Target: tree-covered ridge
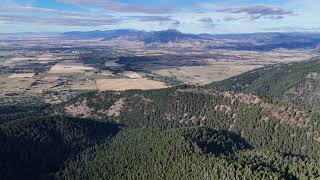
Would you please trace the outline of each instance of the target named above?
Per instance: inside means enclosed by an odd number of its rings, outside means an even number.
[[[82,154],[78,160],[70,161],[63,173],[64,179],[174,179],[280,179],[287,179],[312,178],[319,177],[320,167],[318,162],[296,156],[285,155],[280,153],[258,150],[252,150],[246,141],[239,141],[240,137],[235,134],[231,134],[226,131],[220,131],[207,128],[185,128],[181,129],[162,130],[139,129],[125,130],[116,136],[110,144],[104,144]],[[226,151],[232,149],[232,153]],[[219,152],[222,150],[227,150],[224,152]],[[206,151],[209,149],[213,151]]]
[[[290,106],[283,103],[275,103],[267,99],[260,98],[251,94],[237,93],[199,88],[187,88],[174,88],[162,90],[142,91],[128,91],[121,93],[112,92],[100,93],[92,93],[82,96],[66,105],[67,109],[67,113],[78,116],[113,119],[117,122],[129,128],[147,128],[164,129],[197,126],[207,126],[218,129],[231,131],[241,135],[242,137],[251,142],[253,147],[279,151],[285,153],[306,155],[312,157],[319,157],[319,129],[315,124],[316,120],[309,113]],[[82,113],[75,111],[69,111],[71,105],[76,110],[83,109]]]
[[[239,92],[257,93],[258,95],[277,99],[292,103],[307,110],[320,111],[319,95],[320,89],[320,61],[319,56],[308,61],[302,62],[270,66],[251,71],[235,77],[219,82],[208,85],[208,87],[219,88],[225,90],[229,90]]]
[[[35,114],[27,119],[18,119],[0,125],[0,175],[1,179],[22,179],[46,179],[53,178],[55,172],[57,172],[64,167],[64,163],[69,159],[74,157],[83,150],[89,147],[109,139],[120,130],[117,125],[109,123],[83,119],[73,118],[61,116],[41,116]],[[26,114],[25,115],[30,116],[30,114]]]
[[[300,82],[309,83],[310,93],[317,84],[318,73],[316,69],[318,60],[286,65],[279,65],[254,71],[238,77],[239,84],[234,85],[232,80],[217,83],[219,89],[203,87],[180,86],[167,89],[142,91],[138,90],[119,92],[92,92],[81,94],[68,102],[58,105],[51,106],[39,101],[32,103],[4,104],[0,105],[0,146],[0,179],[6,179],[131,179],[289,179],[320,179],[320,165],[318,160],[320,156],[320,117],[315,113],[317,104],[303,105],[308,101],[302,101],[300,106],[294,101],[288,99],[290,94],[295,98],[297,92],[304,96],[309,95]],[[273,87],[269,88],[271,94],[261,88],[253,89],[261,83],[265,84],[272,83],[272,78],[281,75]],[[282,89],[285,94],[282,98],[271,93],[281,93]],[[291,71],[298,71],[299,77],[291,75]],[[240,86],[241,82],[253,84],[246,86]],[[303,71],[303,67],[315,68]],[[269,80],[263,79],[270,73]],[[259,78],[254,75],[260,73]],[[248,78],[248,74],[253,76]]]
[[[44,115],[42,116],[46,116],[50,115],[50,109],[48,105],[43,102],[42,97],[38,97],[34,98],[32,97],[18,96],[14,96],[9,98],[7,97],[1,97],[0,95],[0,125],[7,122],[24,119],[27,120],[27,119],[31,119],[35,117],[35,115],[39,116]]]
[[[206,111],[212,111],[226,115],[230,115],[230,119],[234,119],[238,116],[237,109],[242,106],[254,106],[259,108],[267,114],[262,120],[268,121],[272,118],[276,120],[292,126],[309,127],[311,119],[310,113],[283,103],[279,103],[275,102],[270,99],[261,98],[253,94],[239,93],[235,93],[231,91],[223,91],[211,89],[197,88],[174,88],[162,90],[144,91],[129,91],[121,93],[114,92],[98,93],[100,92],[85,94],[69,102],[65,107],[66,113],[75,116],[105,118],[113,117],[119,121],[123,120],[126,125],[130,125],[130,121],[135,121],[131,125],[136,127],[140,127],[138,119],[134,120],[135,116],[143,112],[145,116],[140,116],[144,121],[147,115],[154,117],[154,116],[159,115],[161,122],[158,123],[153,121],[148,124],[144,123],[140,125],[152,126],[153,122],[155,127],[165,126],[162,123],[171,122],[166,126],[179,125],[175,123],[195,124],[200,124],[205,125],[207,121]],[[132,119],[127,119],[129,117]]]

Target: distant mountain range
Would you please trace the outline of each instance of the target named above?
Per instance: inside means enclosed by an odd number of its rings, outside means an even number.
[[[121,38],[134,39],[141,40],[146,43],[154,43],[152,42],[166,43],[174,41],[177,41],[191,39],[205,39],[201,37],[202,36],[191,34],[185,34],[174,29],[171,29],[163,31],[153,31],[151,32],[143,31],[128,29],[121,29],[117,30],[96,31],[82,32],[77,31],[71,32],[67,32],[62,34],[63,37],[81,39],[99,38],[103,38],[104,40],[108,40],[117,38]]]
[[[187,40],[209,40],[207,41],[213,40],[218,41],[229,40],[236,41],[224,46],[220,46],[218,47],[214,44],[207,48],[218,48],[234,50],[251,50],[266,51],[275,49],[279,48],[296,49],[307,49],[305,48],[315,49],[320,43],[320,33],[262,33],[240,34],[186,34],[174,29],[171,29],[163,31],[151,31],[151,32],[129,29],[120,29],[116,30],[97,31],[81,32],[77,31],[62,33],[61,36],[65,38],[81,39],[85,39],[100,38],[104,40],[109,40],[117,38],[123,38],[131,40],[137,40],[142,41],[146,44],[155,43],[160,43],[177,42]]]

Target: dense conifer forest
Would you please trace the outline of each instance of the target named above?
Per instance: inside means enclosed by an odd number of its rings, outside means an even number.
[[[308,93],[299,93],[304,83],[311,83],[313,90],[318,90],[318,60],[306,62],[284,65],[278,65],[253,71],[228,80],[204,87],[182,86],[165,89],[143,91],[133,90],[121,92],[91,92],[82,94],[64,103],[56,105],[49,105],[39,102],[31,104],[19,103],[8,105],[3,103],[0,107],[0,179],[69,179],[198,179],[318,179],[320,175],[320,119],[318,115],[318,105],[310,101],[300,101],[302,97],[310,97]]]
[[[286,64],[279,64],[266,67],[251,71],[243,74],[217,83],[213,83],[207,86],[210,88],[216,88],[238,92],[256,93],[258,95],[288,102],[299,106],[304,109],[320,111],[319,97],[317,95],[320,89],[320,57],[316,57],[308,61]]]

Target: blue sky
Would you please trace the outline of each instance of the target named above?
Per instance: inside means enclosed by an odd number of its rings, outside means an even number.
[[[183,32],[194,33],[242,33],[279,31],[284,32],[308,31],[312,32],[316,31],[320,31],[320,0],[0,0],[0,33],[19,32],[61,32],[79,30],[79,31],[98,30],[117,29],[126,28],[139,29],[148,31],[170,29],[177,29]]]

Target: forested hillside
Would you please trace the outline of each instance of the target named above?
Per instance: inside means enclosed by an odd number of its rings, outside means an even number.
[[[319,145],[319,128],[314,124],[319,121],[307,112],[282,103],[272,103],[253,95],[223,91],[211,90],[199,88],[170,88],[172,89],[147,91],[129,91],[122,93],[93,93],[84,95],[78,98],[66,105],[65,110],[67,114],[78,117],[105,118],[109,118],[113,119],[117,122],[131,128],[149,128],[162,129],[197,126],[207,126],[219,129],[223,129],[235,132],[241,135],[252,143],[255,147],[271,149],[275,149],[282,152],[312,156],[316,156],[320,155],[318,151]]]
[[[136,129],[125,131],[117,135],[112,143],[100,145],[94,150],[83,153],[80,159],[69,163],[63,174],[65,179],[200,179],[233,179],[236,177],[239,179],[283,179],[314,178],[319,176],[320,164],[316,161],[296,156],[290,156],[281,154],[274,152],[252,150],[250,145],[238,135],[225,131],[214,130],[207,128],[186,128],[182,129],[177,129],[161,131],[157,130]]]
[[[320,177],[320,131],[319,118],[316,114],[316,104],[307,106],[309,102],[299,103],[287,98],[289,93],[303,82],[310,82],[316,88],[318,72],[317,70],[318,60],[286,65],[279,65],[261,69],[206,87],[198,87],[182,86],[159,90],[135,90],[120,92],[99,92],[95,91],[81,94],[66,102],[58,105],[48,105],[40,102],[5,105],[0,105],[0,177],[6,179],[163,179],[316,179]]]
[[[1,106],[0,144],[0,175],[1,179],[51,179],[58,175],[54,174],[64,167],[64,163],[69,159],[74,157],[83,150],[101,142],[106,142],[115,134],[119,131],[119,127],[115,124],[106,122],[100,122],[93,120],[74,118],[62,116],[56,116],[46,115],[40,107],[28,107],[19,105],[13,106]]]
[[[255,93],[259,95],[285,101],[299,106],[307,110],[312,110],[319,111],[320,109],[319,97],[320,89],[320,58],[313,58],[313,59],[303,62],[270,66],[268,67],[262,68],[231,78],[230,79],[209,85],[208,87],[219,88],[225,90],[230,90],[240,92]]]

